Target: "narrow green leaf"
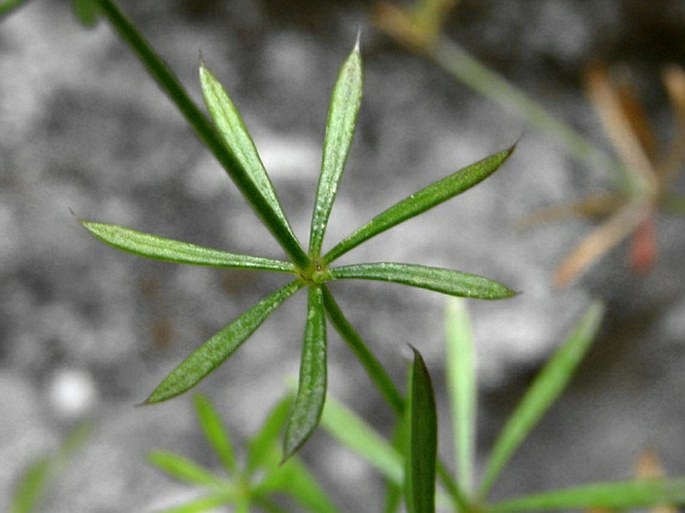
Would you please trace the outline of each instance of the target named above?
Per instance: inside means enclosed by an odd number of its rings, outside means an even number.
[[[327,382],[327,350],[325,318],[321,288],[317,286],[310,286],[308,298],[308,312],[301,360],[298,391],[290,412],[283,443],[283,462],[291,456],[302,446],[318,425],[325,401]]]
[[[408,433],[408,445],[405,457],[405,499],[408,513],[435,513],[435,487],[437,448],[437,416],[432,384],[426,365],[418,351],[412,347],[414,355],[414,362],[410,373],[407,417]]]
[[[144,403],[149,404],[167,400],[183,393],[197,384],[237,350],[240,346],[264,321],[276,308],[295,292],[304,285],[299,281],[293,281],[264,299],[218,332],[197,349],[170,373],[154,390]]]
[[[450,397],[454,430],[455,453],[458,465],[458,480],[464,490],[468,493],[472,490],[473,480],[473,467],[476,437],[476,419],[477,389],[475,351],[474,343],[466,301],[455,298],[450,298],[447,303],[446,314],[446,367],[447,389]]]
[[[226,487],[228,483],[212,473],[207,469],[184,457],[177,454],[165,451],[153,451],[148,456],[149,461],[156,466],[175,479],[184,482],[205,486],[221,488]]]
[[[193,399],[195,408],[199,423],[206,439],[217,454],[222,464],[230,476],[235,476],[238,471],[234,450],[230,438],[227,428],[221,417],[210,401],[203,394],[196,394]]]
[[[480,276],[447,269],[410,264],[390,263],[384,262],[380,263],[369,263],[348,265],[330,269],[331,279],[362,279],[392,282],[415,287],[423,288],[455,296],[482,299],[499,299],[511,297],[516,293],[499,282]]]
[[[15,487],[12,497],[10,507],[10,513],[30,513],[34,512],[42,501],[47,490],[49,484],[54,474],[54,467],[53,462],[50,456],[45,456],[38,459],[26,469]]]
[[[339,513],[339,510],[311,473],[297,458],[291,458],[282,465],[275,467],[267,473],[262,482],[255,487],[253,493],[259,497],[263,497],[275,493],[282,493],[291,497],[302,506],[313,513]]]
[[[27,0],[5,0],[0,3],[0,18],[1,18],[9,14],[14,10],[20,7],[25,4]]]
[[[325,308],[331,321],[341,337],[359,360],[379,392],[396,414],[401,415],[404,410],[404,398],[378,359],[371,351],[358,333],[347,319],[327,287],[323,286],[323,295]]]
[[[233,503],[232,498],[222,494],[217,495],[210,495],[193,500],[185,504],[165,509],[158,513],[200,513],[216,511],[218,507]]]
[[[380,472],[393,483],[398,485],[402,483],[403,476],[402,455],[358,415],[334,398],[328,396],[321,420],[322,427],[335,439],[361,457]]]
[[[444,202],[474,186],[495,172],[514,151],[515,145],[464,168],[453,174],[431,184],[397,203],[381,213],[335,246],[323,257],[323,263],[328,264],[365,241],[383,232]]]
[[[189,243],[166,238],[142,232],[121,226],[87,221],[81,221],[82,225],[98,240],[117,249],[140,256],[172,263],[196,265],[226,268],[234,268],[295,273],[295,267],[288,262],[253,256],[235,254],[199,246]]]
[[[290,229],[273,209],[238,158],[225,144],[221,136],[209,120],[193,101],[178,78],[115,3],[110,0],[97,0],[100,11],[120,37],[135,53],[151,76],[183,115],[188,123],[195,131],[199,138],[214,155],[274,237],[285,251],[299,267],[304,268],[310,263],[307,255]]]
[[[292,235],[292,230],[284,213],[276,192],[258,153],[254,143],[236,107],[223,87],[203,62],[200,67],[200,78],[204,100],[210,114],[225,144],[238,160],[271,208],[279,218],[279,222],[289,230]]]
[[[311,225],[310,236],[309,255],[319,256],[328,220],[346,162],[353,137],[357,118],[361,102],[363,85],[363,72],[358,43],[341,67],[331,98],[324,141],[321,170]]]
[[[86,27],[91,27],[95,25],[97,21],[99,8],[97,0],[71,0],[73,11],[76,17],[81,24]]]
[[[603,313],[603,304],[594,302],[563,345],[559,347],[536,378],[518,405],[496,441],[488,460],[479,492],[480,500],[485,499],[499,474],[515,451],[541,417],[562,392],[587,351],[597,332]]]
[[[566,489],[540,493],[497,503],[487,508],[489,513],[511,513],[553,510],[575,510],[595,508],[599,509],[618,510],[659,506],[685,506],[685,478],[665,479],[638,480],[640,481],[609,483],[597,483]]]
[[[277,466],[282,455],[278,443],[280,434],[284,427],[287,421],[288,415],[292,401],[290,397],[286,397],[278,402],[272,409],[256,435],[249,440],[246,469],[247,473],[251,474],[259,468]]]

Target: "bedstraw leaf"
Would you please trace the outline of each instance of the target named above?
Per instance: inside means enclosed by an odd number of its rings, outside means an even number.
[[[408,401],[409,407],[407,413],[408,437],[408,448],[405,458],[405,492],[406,504],[408,513],[435,513],[435,487],[437,448],[437,416],[432,384],[427,368],[419,352],[413,346],[414,360],[410,376],[408,389],[409,393]]]
[[[166,238],[142,232],[121,226],[87,221],[82,221],[82,225],[97,239],[117,249],[139,256],[173,263],[226,268],[234,268],[256,270],[265,270],[279,272],[294,272],[295,268],[291,263],[267,258],[236,254],[199,246],[186,242]]]
[[[588,349],[599,327],[603,312],[603,305],[596,301],[588,310],[564,344],[559,347],[536,378],[518,405],[496,441],[488,460],[479,493],[481,500],[486,497],[499,474],[519,446],[541,417],[562,392]]]
[[[238,471],[234,450],[229,435],[228,431],[221,417],[209,399],[201,394],[196,394],[193,399],[197,417],[201,428],[207,440],[218,456],[229,475],[235,475]]]
[[[685,505],[685,478],[667,479],[660,478],[627,482],[605,483],[596,483],[572,488],[541,493],[497,503],[487,508],[489,513],[508,513],[529,512],[551,510],[620,510],[661,506],[668,506]]]
[[[222,488],[228,484],[213,474],[207,469],[200,466],[193,461],[177,454],[165,451],[153,451],[148,456],[150,462],[178,481],[205,486]]]
[[[353,137],[357,118],[361,102],[363,83],[363,72],[358,43],[341,67],[331,98],[324,141],[321,170],[310,231],[310,255],[319,255],[321,248],[328,220],[346,162]]]
[[[444,202],[474,186],[495,172],[514,151],[515,145],[464,168],[440,180],[429,185],[387,209],[332,248],[322,259],[325,264],[330,263],[365,241],[383,232]]]
[[[317,286],[310,286],[308,298],[308,313],[305,331],[300,368],[298,391],[288,418],[283,446],[283,462],[291,456],[301,447],[317,426],[323,409],[326,393],[327,380],[326,335],[325,316],[323,307],[322,290]]]
[[[204,100],[210,114],[225,144],[233,153],[247,173],[271,208],[275,212],[283,226],[290,227],[272,183],[258,153],[254,143],[236,107],[221,84],[203,62],[200,67],[200,78]]]
[[[294,281],[265,298],[214,335],[198,348],[179,365],[159,384],[145,402],[145,405],[167,400],[183,393],[197,384],[237,350],[240,346],[264,321],[276,308],[303,285],[301,281]]]
[[[484,277],[447,269],[419,265],[381,262],[383,263],[369,263],[348,265],[330,269],[331,279],[362,279],[392,282],[415,287],[423,288],[459,297],[486,299],[499,299],[511,297],[516,293],[502,284]]]

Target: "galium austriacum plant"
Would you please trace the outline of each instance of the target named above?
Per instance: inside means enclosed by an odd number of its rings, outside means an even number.
[[[220,153],[228,164],[227,170],[289,257],[289,261],[226,252],[136,231],[125,227],[82,220],[83,226],[97,239],[118,249],[144,257],[182,264],[269,271],[290,275],[288,283],[267,297],[216,333],[173,370],[154,390],[146,400],[148,404],[167,400],[190,389],[233,354],[273,311],[298,290],[308,289],[308,306],[300,368],[299,387],[288,421],[283,444],[284,458],[289,457],[303,444],[318,424],[326,395],[327,361],[326,312],[345,339],[355,338],[356,352],[369,353],[359,337],[348,332],[346,322],[327,285],[332,280],[360,279],[384,281],[428,289],[455,296],[485,299],[509,298],[515,293],[505,285],[484,277],[448,269],[393,262],[379,262],[334,266],[337,259],[363,242],[463,192],[489,176],[512,154],[513,147],[501,151],[427,186],[390,207],[322,254],[322,245],[329,217],[347,158],[361,101],[363,76],[360,52],[358,43],[342,65],[332,93],[325,133],[321,168],[311,225],[308,251],[303,249],[292,230],[273,186],[257,152],[255,145],[234,104],[220,83],[203,62],[199,69],[204,99],[220,141]],[[380,367],[374,360],[372,373],[378,374]]]

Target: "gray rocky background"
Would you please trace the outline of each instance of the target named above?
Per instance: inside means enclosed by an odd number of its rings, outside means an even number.
[[[569,390],[535,430],[495,489],[496,496],[631,476],[634,460],[646,448],[655,448],[670,474],[685,474],[685,404],[681,395],[685,384],[685,232],[682,218],[659,218],[660,262],[651,274],[636,277],[626,266],[626,243],[615,250],[578,283],[562,292],[551,287],[550,274],[563,256],[593,225],[577,219],[517,232],[516,221],[539,206],[575,199],[606,186],[607,175],[572,162],[551,140],[458,83],[425,60],[405,52],[369,24],[370,1],[201,0],[121,1],[122,5],[199,100],[199,52],[233,96],[243,114],[300,238],[305,241],[318,170],[328,97],[339,65],[348,53],[360,28],[366,69],[365,94],[356,140],[327,234],[329,244],[415,189],[511,144],[523,133],[518,149],[502,171],[469,193],[351,252],[344,261],[393,260],[444,266],[491,276],[524,293],[507,302],[469,303],[477,339],[481,396],[479,453],[482,458],[525,385],[594,297],[606,299],[609,309],[599,338]],[[0,511],[22,469],[40,454],[53,449],[78,419],[94,418],[96,429],[44,503],[44,512],[148,512],[192,496],[193,490],[170,481],[145,463],[144,453],[157,448],[172,449],[216,467],[194,423],[189,396],[152,407],[134,407],[194,346],[280,284],[281,279],[257,273],[190,268],[140,260],[100,245],[81,228],[76,217],[97,219],[231,251],[281,257],[279,250],[233,186],[129,51],[103,22],[91,31],[76,24],[65,1],[34,0],[0,23]],[[609,148],[602,129],[581,88],[582,67],[594,56],[628,64],[635,71],[649,109],[661,132],[669,132],[668,107],[657,76],[662,65],[685,56],[685,5],[680,1],[464,1],[447,26],[448,34],[598,144]],[[297,370],[304,317],[303,296],[295,296],[273,315],[230,361],[199,386],[214,399],[238,441],[252,434]],[[361,282],[334,284],[338,301],[396,379],[403,379],[410,343],[421,349],[441,391],[444,298],[424,291]],[[378,511],[382,503],[379,476],[319,431],[303,452],[343,511]],[[330,390],[386,433],[391,416],[361,369],[335,334],[330,335]],[[449,459],[448,435],[441,451]]]

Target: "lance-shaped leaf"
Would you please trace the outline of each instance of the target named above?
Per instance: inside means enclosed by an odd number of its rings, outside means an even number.
[[[317,426],[322,412],[326,394],[327,379],[326,356],[327,348],[325,318],[321,288],[317,286],[311,286],[309,290],[308,303],[308,313],[303,344],[297,396],[290,411],[283,444],[283,462],[291,456],[301,447]]]
[[[453,174],[431,184],[392,206],[375,217],[370,222],[358,229],[331,249],[323,258],[324,263],[330,263],[363,242],[385,231],[442,203],[476,185],[496,171],[514,151],[515,145],[507,149],[494,154],[484,159],[459,170]]]
[[[518,405],[496,441],[488,460],[478,497],[485,499],[497,477],[515,451],[541,417],[564,389],[590,345],[599,327],[603,312],[603,305],[596,301],[588,310],[567,340],[553,355],[536,378]]]
[[[413,346],[414,360],[410,375],[408,390],[409,394],[408,401],[409,407],[407,412],[408,440],[407,452],[405,456],[405,492],[406,504],[408,513],[435,513],[435,487],[437,448],[437,416],[432,384],[426,365],[418,351]]]
[[[302,286],[302,281],[293,281],[262,300],[253,307],[215,334],[189,356],[178,366],[160,383],[146,400],[145,404],[155,403],[166,400],[181,394],[197,384],[237,350],[240,346],[264,321],[275,309]]]
[[[502,284],[484,277],[447,269],[410,264],[380,262],[348,265],[330,269],[331,279],[362,279],[392,282],[435,291],[459,297],[463,297],[483,299],[499,299],[512,297],[516,293]]]
[[[234,450],[229,435],[228,431],[221,417],[210,401],[204,395],[196,394],[193,399],[194,404],[199,423],[206,439],[217,454],[229,475],[235,475],[238,471]]]
[[[279,272],[294,272],[295,268],[291,263],[267,258],[236,254],[199,246],[186,242],[166,238],[142,232],[121,226],[87,221],[82,221],[82,225],[97,239],[117,249],[144,257],[173,263],[228,268],[235,268],[257,270],[265,270]]]
[[[204,100],[209,112],[225,143],[237,158],[268,204],[278,217],[280,222],[292,232],[272,183],[258,153],[254,143],[236,107],[221,84],[203,62],[200,67],[200,78]]]
[[[587,510],[592,509],[613,511],[647,507],[685,505],[685,477],[674,479],[650,479],[628,482],[606,483],[597,483],[561,490],[557,490],[504,501],[488,507],[489,513],[511,513],[553,510]]]
[[[341,177],[344,170],[353,136],[362,96],[363,78],[362,65],[358,41],[352,52],[342,66],[332,94],[328,115],[323,150],[321,171],[312,219],[310,234],[310,255],[319,255],[325,231]]]
[[[291,397],[286,397],[278,402],[270,411],[266,419],[262,424],[260,429],[248,442],[248,446],[246,468],[246,474],[251,476],[256,470],[263,468],[276,468],[282,455],[278,443],[279,437],[287,421],[289,409],[292,402]]]
[[[149,461],[166,473],[178,481],[205,486],[217,488],[223,488],[227,486],[227,482],[211,473],[209,470],[186,458],[177,454],[165,451],[153,451],[148,456]]]

